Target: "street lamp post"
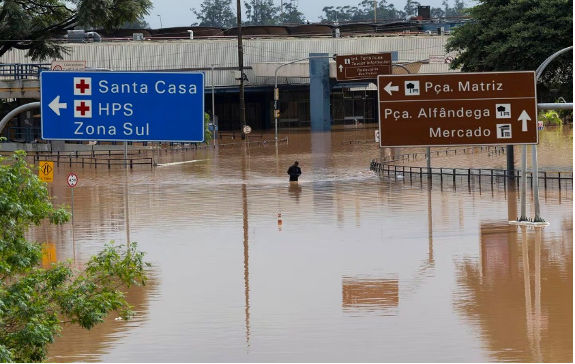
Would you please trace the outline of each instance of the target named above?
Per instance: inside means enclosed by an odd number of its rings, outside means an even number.
[[[159,16],[160,24],[161,28],[163,28],[162,19],[160,14],[157,14],[158,18]]]

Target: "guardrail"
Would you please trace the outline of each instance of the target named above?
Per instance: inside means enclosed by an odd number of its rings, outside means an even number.
[[[451,178],[455,184],[457,177],[466,178],[468,183],[471,183],[472,179],[477,179],[479,183],[488,180],[492,184],[499,179],[503,179],[504,185],[508,179],[512,179],[516,182],[518,186],[521,178],[520,171],[516,171],[512,174],[508,174],[507,170],[501,169],[475,168],[456,168],[434,167],[430,168],[400,165],[379,162],[374,159],[370,165],[370,170],[380,173],[385,173],[389,176],[393,175],[411,179],[418,176],[421,180],[424,177],[438,176],[441,181],[445,178]],[[539,180],[543,180],[545,190],[548,186],[548,181],[557,181],[559,190],[562,188],[562,184],[573,183],[573,171],[538,171],[538,176]],[[527,170],[526,175],[527,181],[533,182],[534,176],[533,172]]]
[[[17,80],[26,79],[38,79],[42,71],[50,69],[50,64],[46,63],[39,63],[21,64],[17,63],[15,64],[0,64],[0,78],[5,78]]]
[[[148,165],[153,166],[153,157],[143,157],[123,158],[124,153],[114,153],[110,151],[102,153],[92,152],[82,153],[74,152],[50,154],[38,153],[34,155],[34,164],[41,160],[54,161],[59,168],[60,163],[67,164],[71,167],[73,164],[80,165],[83,169],[86,165],[91,166],[93,165],[96,170],[99,164],[101,166],[107,166],[109,170],[113,166],[125,166],[129,165],[131,169],[135,165]],[[141,153],[132,153],[136,155]]]

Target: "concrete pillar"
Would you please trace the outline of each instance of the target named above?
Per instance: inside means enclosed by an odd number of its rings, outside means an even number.
[[[50,142],[51,146],[51,150],[52,152],[56,152],[61,151],[61,152],[65,151],[65,141],[63,140],[53,140],[51,141]]]
[[[329,60],[327,53],[310,53],[309,57],[324,57],[322,58],[310,58],[309,62],[310,72],[310,101],[311,129],[312,132],[320,132],[331,131],[330,99],[330,95]]]

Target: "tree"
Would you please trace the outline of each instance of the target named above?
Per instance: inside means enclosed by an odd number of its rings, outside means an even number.
[[[322,9],[325,15],[319,18],[323,21],[331,22],[340,21],[374,21],[374,10],[373,6],[374,2],[371,0],[363,0],[356,6],[339,6],[337,7],[329,6]],[[387,0],[380,0],[377,4],[377,19],[396,19],[404,16],[403,12],[396,9],[393,4],[387,4]]]
[[[377,6],[377,19],[395,19],[403,17],[405,15],[402,12],[395,8],[393,4],[387,4],[386,0],[380,0]]]
[[[193,12],[200,21],[199,26],[213,27],[230,28],[236,26],[237,22],[236,14],[232,9],[232,4],[231,0],[204,0],[200,6],[200,12],[193,8]]]
[[[357,11],[356,15],[351,18],[357,18],[353,20],[372,21],[373,21],[375,17],[374,10],[374,1],[370,0],[364,0],[359,3],[357,7]],[[380,14],[378,12],[377,17],[380,18]]]
[[[462,25],[454,29],[446,47],[447,52],[458,52],[457,56],[450,66],[468,72],[536,70],[546,58],[558,51],[572,45],[573,23],[573,0],[480,0],[480,4],[468,10],[473,21]],[[568,100],[572,100],[573,90],[573,73],[572,52],[568,52],[553,61],[546,69],[542,77],[538,90],[540,101],[552,102],[558,95]],[[555,96],[551,95],[552,90],[559,91]]]
[[[455,0],[454,3],[454,7],[452,8],[452,12],[451,14],[447,14],[447,16],[461,16],[466,15],[467,11],[467,9],[463,0]]]
[[[331,6],[325,7],[321,10],[325,13],[325,17],[320,17],[322,21],[335,22],[347,22],[357,20],[359,10],[357,7],[353,7],[348,5],[344,6],[340,6],[336,7]]]
[[[297,0],[286,0],[283,5],[283,16],[280,23],[296,23],[300,24],[304,22],[305,18],[304,14],[299,11],[298,6]]]
[[[149,23],[142,18],[134,21],[124,23],[121,27],[121,29],[150,29],[150,27]]]
[[[130,307],[125,300],[123,290],[133,284],[145,284],[146,278],[144,270],[147,264],[143,262],[143,253],[137,252],[135,242],[124,247],[111,243],[100,253],[89,260],[84,271],[76,272],[70,262],[54,264],[50,269],[43,269],[38,266],[42,256],[41,244],[28,241],[25,236],[29,228],[46,220],[54,224],[62,224],[68,221],[70,215],[62,208],[55,208],[49,200],[46,184],[39,180],[26,163],[24,152],[17,152],[12,158],[0,157],[0,362],[40,362],[46,359],[48,345],[52,342],[64,324],[71,323],[88,329],[101,322],[110,312],[115,312],[127,320],[132,314]]]
[[[418,6],[422,6],[421,5],[419,2],[412,0],[407,0],[406,4],[404,8],[404,11],[406,15],[417,15],[418,11]]]
[[[466,15],[467,7],[466,9],[465,2],[462,0],[455,0],[453,8],[449,6],[449,1],[447,0],[443,0],[442,5],[443,5],[445,10],[444,12],[444,16],[450,17],[454,17]]]
[[[441,18],[445,17],[445,12],[442,8],[432,7],[430,10],[430,14],[432,18]]]
[[[376,15],[378,20],[387,19],[395,19],[399,18],[403,16],[402,12],[398,11],[393,4],[387,4],[387,0],[380,0],[377,4],[377,11]],[[358,7],[362,13],[363,20],[369,21],[374,19],[373,1],[369,0],[363,0],[358,6]]]
[[[60,37],[66,30],[73,29],[77,26],[89,28],[97,28],[114,29],[120,27],[127,22],[135,21],[147,14],[152,5],[150,0],[37,0],[31,1],[21,0],[11,0],[9,1],[0,1],[0,57],[13,48],[27,50],[27,56],[35,60],[43,60],[49,58],[62,58],[63,53],[67,53],[66,47],[56,42],[55,38]]]
[[[273,0],[251,0],[243,2],[246,10],[246,16],[247,20],[245,24],[248,25],[277,25],[279,18],[279,8],[274,5]]]

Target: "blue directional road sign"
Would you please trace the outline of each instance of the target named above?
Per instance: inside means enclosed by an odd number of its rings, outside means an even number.
[[[46,140],[139,141],[204,142],[204,73],[128,72],[78,72],[44,71],[40,77],[41,94],[42,138]]]

